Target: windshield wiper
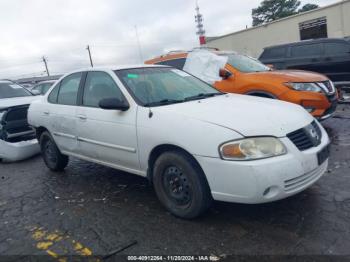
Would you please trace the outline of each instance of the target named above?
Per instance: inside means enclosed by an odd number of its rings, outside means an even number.
[[[226,93],[222,93],[216,92],[218,93],[201,93],[197,95],[188,97],[183,100],[188,101],[203,99],[216,96],[223,95]]]
[[[147,103],[143,105],[146,107],[155,106],[168,105],[170,104],[181,103],[185,101],[183,100],[167,99],[164,99],[164,100],[153,102]]]

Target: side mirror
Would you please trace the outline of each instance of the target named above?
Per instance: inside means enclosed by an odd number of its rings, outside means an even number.
[[[38,96],[41,95],[41,92],[38,90],[32,90],[30,91],[34,96]]]
[[[224,80],[229,78],[233,75],[232,73],[225,69],[220,69],[219,74],[219,76],[223,78]]]
[[[99,103],[99,107],[106,110],[114,110],[127,111],[130,107],[127,101],[121,101],[117,98],[104,98],[106,99],[102,99]]]

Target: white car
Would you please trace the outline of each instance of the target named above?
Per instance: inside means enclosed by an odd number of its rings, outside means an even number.
[[[18,161],[32,156],[40,152],[38,142],[35,136],[35,130],[27,124],[27,111],[31,102],[37,99],[26,89],[11,81],[5,80],[0,80],[0,160],[7,161]]]
[[[255,97],[222,93],[198,79],[182,71],[170,67],[144,66],[122,67],[111,69],[90,69],[78,71],[66,75],[57,82],[42,99],[31,104],[29,111],[29,122],[36,129],[45,163],[52,171],[62,171],[68,164],[68,155],[146,177],[152,182],[159,199],[170,212],[177,216],[185,218],[193,218],[205,211],[213,200],[253,204],[274,201],[288,197],[308,188],[320,178],[327,169],[329,137],[321,125],[301,107],[290,103]]]

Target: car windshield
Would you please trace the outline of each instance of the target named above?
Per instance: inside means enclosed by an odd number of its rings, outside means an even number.
[[[211,86],[189,74],[183,71],[173,68],[140,68],[136,69],[130,69],[114,71],[131,93],[138,103],[144,106],[157,106],[202,99],[223,94]]]
[[[259,61],[250,57],[244,55],[236,54],[226,54],[221,56],[227,56],[228,58],[228,64],[229,64],[238,70],[245,73],[258,72],[262,72],[271,71],[271,69],[263,64]]]
[[[17,84],[13,83],[6,83],[0,82],[0,99],[10,98],[21,97],[31,96],[32,94],[27,90],[21,86]]]

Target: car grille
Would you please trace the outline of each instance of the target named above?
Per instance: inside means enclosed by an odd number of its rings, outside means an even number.
[[[287,193],[292,192],[296,190],[298,190],[315,181],[326,171],[327,167],[327,163],[325,163],[321,165],[321,166],[314,170],[310,172],[292,179],[286,180],[284,182],[284,188]]]
[[[320,128],[316,122],[315,121],[306,127],[297,130],[288,134],[287,135],[287,136],[294,144],[300,151],[303,151],[319,145],[321,143],[322,133]]]

